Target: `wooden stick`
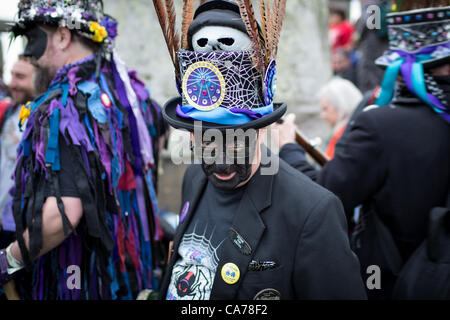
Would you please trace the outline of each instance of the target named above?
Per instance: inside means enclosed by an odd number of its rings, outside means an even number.
[[[295,139],[298,144],[303,147],[308,154],[321,166],[323,166],[328,162],[331,160],[322,152],[312,145],[306,137],[300,130],[296,129],[295,135]],[[277,121],[278,124],[282,124],[285,120],[281,119]]]
[[[296,136],[295,138],[297,143],[302,146],[305,150],[320,166],[324,166],[326,163],[330,161],[330,160],[326,155],[311,144],[301,131],[297,129],[296,132]]]

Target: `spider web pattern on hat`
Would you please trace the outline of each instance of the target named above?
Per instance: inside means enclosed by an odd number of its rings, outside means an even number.
[[[219,71],[223,75],[225,84],[225,96],[219,106],[229,109],[239,106],[239,108],[251,110],[255,106],[260,106],[264,104],[263,100],[258,93],[261,92],[261,81],[256,69],[248,58],[248,52],[226,52],[214,51],[206,53],[202,53],[182,50],[177,53],[180,63],[181,74],[185,75],[189,66],[198,62],[205,61],[211,62]],[[201,92],[200,88],[195,92],[184,92],[183,99],[183,104],[187,104],[186,94],[198,95],[198,101],[201,105]]]

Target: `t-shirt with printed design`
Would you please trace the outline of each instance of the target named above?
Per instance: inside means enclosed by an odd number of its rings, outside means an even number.
[[[179,258],[173,267],[171,279],[166,298],[168,300],[209,300],[217,267],[219,263],[220,252],[222,243],[226,239],[244,192],[243,188],[236,189],[231,191],[226,191],[218,189],[209,182],[192,219],[183,237],[178,250]]]

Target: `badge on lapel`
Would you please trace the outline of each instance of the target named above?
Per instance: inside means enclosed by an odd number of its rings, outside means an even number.
[[[279,266],[278,265],[275,261],[260,261],[252,260],[249,265],[248,271],[261,271],[274,269]]]
[[[221,271],[221,275],[224,282],[231,285],[237,283],[240,277],[240,271],[237,265],[233,263],[227,263],[222,267]]]
[[[281,299],[281,295],[279,291],[275,289],[269,288],[262,290],[255,295],[254,300],[279,300]]]
[[[247,255],[251,255],[252,249],[251,247],[245,239],[233,228],[232,227],[229,231],[229,238],[233,244],[242,254]]]
[[[189,208],[190,204],[188,200],[184,205],[180,215],[180,223],[182,223],[186,217],[188,210],[189,212]]]

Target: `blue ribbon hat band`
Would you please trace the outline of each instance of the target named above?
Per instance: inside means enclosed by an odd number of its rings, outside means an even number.
[[[240,125],[245,124],[253,120],[261,118],[273,112],[273,103],[269,104],[269,105],[257,108],[253,108],[252,110],[242,109],[237,108],[229,109],[223,107],[219,107],[208,111],[201,111],[189,105],[182,106],[178,105],[176,111],[178,116],[188,119],[198,120],[223,125]]]

